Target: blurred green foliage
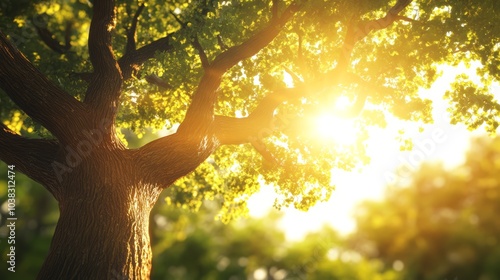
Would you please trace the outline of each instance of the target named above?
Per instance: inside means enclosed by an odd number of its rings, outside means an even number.
[[[356,215],[358,229],[351,241],[355,248],[370,257],[383,261],[386,267],[403,266],[405,279],[500,279],[500,245],[500,221],[497,216],[500,211],[500,138],[478,138],[474,140],[468,153],[466,161],[463,165],[450,170],[439,164],[425,164],[412,176],[411,183],[405,185],[401,183],[389,187],[385,200],[378,202],[367,202],[360,206]]]
[[[239,220],[229,226],[219,223],[215,223],[203,215],[181,215],[177,212],[166,211],[153,217],[157,225],[153,234],[159,241],[153,244],[154,258],[152,279],[207,280],[230,279],[234,280],[259,279],[378,279],[400,279],[397,272],[390,270],[384,271],[381,261],[363,259],[359,254],[346,248],[343,240],[333,229],[326,227],[317,232],[307,235],[303,240],[294,242],[286,241],[282,230],[277,227],[280,216],[279,212],[272,212],[269,216],[259,219],[252,218]],[[215,213],[209,204],[205,211]]]
[[[8,180],[7,173],[8,169],[6,163],[0,162],[0,258],[1,262],[0,279],[13,279],[14,274],[16,279],[34,279],[38,272],[46,256],[59,215],[57,203],[50,193],[42,187],[21,173],[15,173],[15,191],[16,196],[15,213],[16,220],[15,241],[15,246],[16,270],[15,274],[7,270],[7,262],[10,245],[6,242],[10,233],[7,227],[9,214],[7,191]]]
[[[246,199],[259,190],[260,181],[274,186],[277,194],[275,207],[292,206],[306,211],[317,202],[327,200],[335,188],[331,183],[331,168],[350,170],[370,162],[366,153],[367,129],[371,126],[385,126],[387,117],[392,115],[404,120],[427,123],[432,122],[432,102],[419,96],[419,88],[430,86],[440,74],[435,68],[440,64],[455,65],[480,61],[478,72],[481,84],[463,75],[458,78],[445,96],[450,102],[451,123],[463,122],[473,129],[481,127],[494,134],[499,122],[499,106],[491,91],[492,82],[498,81],[500,70],[498,38],[500,27],[496,22],[500,7],[495,1],[414,1],[400,14],[406,18],[380,31],[372,32],[354,47],[349,70],[376,87],[335,87],[310,89],[318,92],[297,102],[288,102],[279,108],[281,131],[274,132],[265,142],[271,152],[279,159],[281,166],[270,168],[250,145],[221,148],[197,170],[175,184],[170,203],[197,210],[205,199],[222,198],[221,220],[227,221],[246,212]],[[197,37],[208,58],[212,59],[224,49],[241,43],[269,22],[272,16],[270,1],[165,1],[147,0],[138,21],[137,48],[170,34],[175,51],[157,53],[154,59],[148,60],[123,87],[117,125],[140,138],[151,128],[156,131],[174,128],[182,120],[203,69],[197,52],[191,43],[193,36]],[[219,90],[217,113],[230,116],[247,116],[263,97],[275,89],[284,86],[285,69],[289,69],[306,81],[316,79],[335,67],[344,54],[341,50],[348,27],[360,20],[369,20],[383,17],[394,1],[314,1],[299,1],[302,9],[283,29],[279,36],[267,47],[251,58],[241,62],[226,73]],[[29,59],[55,83],[80,100],[87,86],[75,73],[92,72],[86,46],[92,11],[92,1],[66,0],[9,1],[0,4],[0,27]],[[320,113],[331,112],[335,101],[340,95],[354,100],[357,94],[369,94],[369,108],[358,117],[355,125],[358,132],[357,141],[348,146],[322,141],[312,130],[314,117]],[[50,137],[49,133],[31,120],[0,90],[0,119],[11,128],[25,135]],[[117,24],[112,43],[116,57],[120,58],[125,52],[126,32],[141,2],[133,0],[119,0],[117,4]],[[71,24],[69,53],[59,54],[49,49],[40,39],[34,26],[45,26],[59,42],[63,42],[66,24]],[[170,86],[167,90],[147,82],[145,76],[154,74]],[[280,12],[293,1],[281,1]],[[384,92],[373,88],[388,87]]]

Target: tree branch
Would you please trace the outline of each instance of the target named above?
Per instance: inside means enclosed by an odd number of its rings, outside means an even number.
[[[175,134],[156,139],[137,150],[136,157],[137,166],[145,176],[143,179],[145,183],[157,184],[165,188],[169,186],[176,180],[191,172],[209,156],[212,154],[219,145],[216,138],[208,136],[196,137],[175,133]]]
[[[118,60],[123,77],[124,80],[127,80],[131,78],[133,73],[146,61],[154,57],[156,53],[161,51],[166,52],[174,50],[174,48],[170,41],[171,39],[176,33],[171,33],[164,37],[156,40],[148,44],[143,46],[136,50],[125,53],[125,55]]]
[[[84,106],[79,102],[50,81],[29,62],[24,55],[17,50],[8,40],[4,34],[0,31],[0,68],[0,86],[7,94],[11,99],[16,104],[33,119],[49,130],[56,137],[61,141],[70,137],[69,130],[74,124],[75,119],[78,114],[84,110]]]
[[[152,74],[145,77],[145,78],[148,83],[156,85],[161,88],[165,90],[172,89],[172,86],[166,81],[157,76],[157,75]]]
[[[299,9],[298,5],[292,3],[283,13],[280,17],[272,20],[269,25],[258,32],[240,45],[231,47],[217,56],[208,68],[205,69],[205,72],[198,86],[184,120],[179,127],[179,133],[188,131],[191,133],[206,133],[210,125],[214,119],[214,114],[213,112],[217,96],[216,91],[219,86],[224,73],[239,62],[254,55],[270,43],[279,33],[282,27]]]
[[[277,0],[272,0],[272,9],[271,7],[272,13],[272,17],[274,18],[278,18],[279,16],[279,2],[281,1]]]
[[[174,50],[174,48],[170,40],[176,34],[175,32],[169,34],[166,36],[156,40],[133,51],[129,51],[124,54],[118,61],[118,63],[122,73],[123,80],[128,80],[133,77],[143,63],[150,59],[154,57],[157,52],[166,52]],[[95,73],[71,73],[75,76],[81,79],[90,83],[92,80]]]
[[[187,27],[187,23],[183,22],[173,11],[168,12],[173,16],[177,23],[180,23],[178,24],[182,27],[180,28],[184,28]]]
[[[300,97],[298,89],[292,88],[286,88],[279,91],[269,94],[265,97],[248,117],[242,118],[236,118],[224,116],[215,116],[214,123],[214,134],[222,146],[223,145],[250,143],[268,137],[277,127],[274,117],[274,112],[277,107],[285,101],[294,99]]]
[[[56,188],[57,182],[51,165],[59,148],[58,142],[54,140],[36,139],[29,139],[21,136],[13,132],[0,122],[0,160],[10,165],[15,165],[15,170],[24,173],[32,179],[38,182],[48,189],[57,199],[60,196]]]
[[[156,53],[161,51],[166,52],[170,51],[174,49],[170,41],[171,39],[176,33],[170,33],[166,36],[141,47],[137,50],[136,37],[135,39],[139,18],[139,17],[145,7],[145,4],[141,4],[132,19],[132,23],[127,31],[127,42],[124,55],[118,59],[118,63],[122,76],[123,80],[128,80],[134,76],[144,62],[154,57]],[[77,76],[86,81],[90,82],[95,73],[76,73]]]
[[[229,48],[223,41],[223,40],[220,34],[219,34],[215,37],[217,37],[218,44],[221,50],[225,51],[226,50]]]
[[[299,10],[299,6],[296,4],[292,4],[286,9],[280,17],[272,20],[269,25],[260,31],[243,43],[237,46],[232,47],[217,56],[213,62],[211,67],[222,74],[242,60],[243,60],[252,56],[269,44],[280,32],[283,25],[287,23],[294,14]]]
[[[226,144],[234,144],[251,143],[260,154],[268,161],[274,164],[278,164],[277,160],[266,148],[261,140],[269,135],[273,130],[277,128],[273,122],[273,113],[277,106],[285,100],[297,97],[295,89],[285,89],[281,91],[273,93],[265,97],[248,118],[235,118],[223,116],[215,116],[212,134],[188,134],[180,132],[152,141],[136,151],[138,167],[144,170],[143,174],[149,174],[144,179],[146,183],[158,184],[167,187],[177,179],[192,171],[221,145]]]
[[[138,20],[138,19],[143,10],[145,6],[145,4],[144,3],[139,6],[139,7],[134,15],[132,19],[132,22],[130,26],[127,31],[127,41],[125,53],[131,52],[136,50],[136,37],[135,39]]]
[[[63,45],[57,40],[55,38],[54,34],[48,30],[44,22],[37,22],[33,21],[33,24],[38,34],[41,39],[49,48],[58,53],[61,54],[68,52],[71,47],[70,40],[72,24],[70,21],[67,22],[65,28],[65,45]]]
[[[114,30],[116,17],[115,13],[114,0],[102,0],[94,2],[93,11],[93,15],[90,28],[88,45],[89,49],[89,57],[94,69],[94,74],[87,90],[84,102],[90,105],[94,112],[96,119],[114,119],[117,113],[118,101],[121,92],[122,76],[117,62],[114,57],[111,42],[112,36],[112,31]]]
[[[202,65],[203,68],[206,69],[210,66],[210,63],[206,54],[204,50],[199,41],[197,36],[194,36],[194,38],[192,44],[193,46],[198,52]]]
[[[402,19],[397,15],[410,4],[413,0],[398,0],[396,4],[388,11],[384,17],[379,19],[361,22],[355,25],[349,25],[342,49],[342,55],[340,59],[338,64],[339,68],[345,69],[348,65],[351,55],[353,49],[356,43],[365,38],[370,32],[379,30],[384,29],[391,25],[394,21]]]
[[[371,89],[383,93],[390,90],[389,88],[375,86],[370,83],[365,81],[355,74],[347,72],[338,77],[338,72],[334,69],[319,80],[315,80],[307,83],[299,81],[295,88],[285,88],[267,95],[259,104],[249,116],[244,118],[236,118],[224,116],[215,116],[213,132],[221,145],[253,143],[257,140],[259,141],[271,135],[274,130],[280,127],[274,113],[275,109],[281,104],[286,101],[296,100],[302,97],[310,97],[318,93],[321,88],[329,87],[338,84],[357,84],[367,90]],[[359,93],[353,105],[344,113],[343,117],[356,117],[363,108],[369,93]],[[283,123],[291,122],[291,116],[277,116]]]

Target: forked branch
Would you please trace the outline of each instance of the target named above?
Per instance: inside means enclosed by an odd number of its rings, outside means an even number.
[[[171,43],[171,38],[177,33],[173,32],[174,33],[170,33],[166,36],[156,40],[133,51],[129,51],[123,56],[118,60],[123,77],[124,80],[127,80],[131,78],[136,70],[139,69],[142,64],[148,60],[154,57],[157,52],[169,52],[175,49]]]
[[[138,22],[139,17],[143,10],[145,6],[145,4],[144,3],[139,6],[139,7],[134,15],[132,19],[132,22],[130,26],[127,30],[127,41],[125,53],[131,52],[136,50],[136,37],[135,39]]]
[[[117,62],[114,56],[111,41],[116,19],[114,1],[112,0],[102,0],[94,2],[93,13],[89,34],[89,39],[88,43],[89,49],[89,57],[94,69],[94,74],[87,90],[84,102],[91,105],[97,119],[114,119],[117,111],[118,104],[118,99],[120,95],[122,82],[122,76]]]
[[[198,133],[207,129],[214,119],[214,115],[213,111],[217,97],[216,91],[219,86],[224,73],[239,62],[254,55],[269,44],[280,33],[281,29],[299,9],[298,5],[292,4],[285,10],[279,18],[273,18],[267,27],[258,32],[240,45],[231,47],[219,54],[205,71],[194,95],[183,122],[179,128],[179,132],[189,131]]]

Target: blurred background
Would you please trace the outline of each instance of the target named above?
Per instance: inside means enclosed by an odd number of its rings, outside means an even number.
[[[405,176],[398,176],[384,187],[382,197],[358,203],[348,212],[335,208],[335,202],[322,203],[304,214],[285,209],[279,211],[268,206],[265,192],[250,200],[250,215],[225,224],[216,219],[219,208],[216,202],[206,202],[197,213],[167,205],[163,199],[159,200],[151,216],[151,232],[154,257],[152,279],[403,279],[500,279],[500,218],[500,138],[478,136],[473,138],[463,156],[463,162],[450,168],[441,161],[424,161],[416,170],[406,170]],[[21,174],[16,174],[16,212],[18,218],[16,230],[16,268],[15,279],[34,279],[46,255],[58,216],[57,204],[47,191]],[[7,210],[6,188],[0,188],[2,222],[0,226],[1,258],[4,269],[0,269],[0,279],[14,279],[5,267],[7,250],[5,217]],[[339,197],[347,189],[357,192],[370,189],[371,185],[355,186],[339,187]],[[6,185],[7,166],[0,163],[0,185]],[[337,221],[350,220],[352,225]],[[168,190],[163,193],[164,197],[170,195]],[[353,178],[361,175],[352,174]]]

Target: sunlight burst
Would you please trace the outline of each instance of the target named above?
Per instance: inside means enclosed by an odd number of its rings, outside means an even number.
[[[344,96],[340,96],[335,102],[335,108],[338,110],[345,110],[345,108],[351,106],[352,102],[349,98],[349,97],[342,95]]]
[[[349,145],[353,144],[356,140],[357,135],[357,131],[355,125],[354,120],[337,117],[331,114],[322,114],[316,118],[315,125],[316,123],[316,130],[318,134],[322,139],[334,141],[336,143],[343,145]]]

